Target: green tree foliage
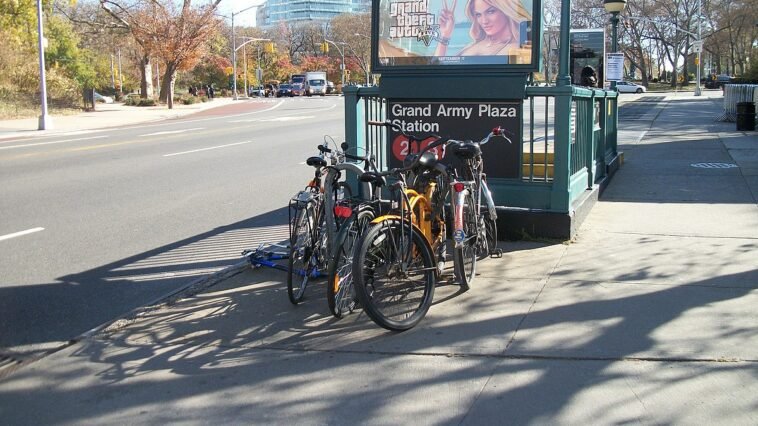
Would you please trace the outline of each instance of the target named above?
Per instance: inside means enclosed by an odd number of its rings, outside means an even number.
[[[27,109],[33,110],[35,105],[39,105],[39,80],[37,14],[36,2],[32,0],[0,0],[0,46],[0,102],[15,106],[11,108],[4,108],[0,113],[5,116],[14,116],[8,111],[21,113]],[[87,61],[87,54],[79,49],[77,37],[70,22],[52,13],[52,1],[43,1],[43,29],[47,44],[45,51],[45,61],[48,95],[51,106],[70,107],[79,106],[79,102],[82,85],[89,83],[93,80],[93,72]]]

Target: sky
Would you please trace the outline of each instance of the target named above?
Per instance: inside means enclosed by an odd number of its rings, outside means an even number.
[[[235,13],[248,7],[264,3],[264,0],[221,0],[218,7],[219,13],[227,16],[231,16],[231,13]],[[235,26],[255,26],[255,19],[257,8],[252,8],[240,14],[235,14]]]

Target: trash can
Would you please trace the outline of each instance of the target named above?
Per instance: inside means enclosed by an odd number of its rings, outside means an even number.
[[[755,131],[755,114],[756,116],[755,104],[751,102],[738,102],[736,105],[736,110],[737,114],[736,117],[736,123],[737,131]]]

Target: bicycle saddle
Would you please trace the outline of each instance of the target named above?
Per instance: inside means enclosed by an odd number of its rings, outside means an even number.
[[[327,165],[327,161],[322,158],[318,156],[312,156],[314,157],[309,157],[306,162],[307,165],[310,166],[319,168],[328,166]]]
[[[386,181],[384,176],[382,176],[375,172],[367,171],[360,175],[359,179],[360,181],[374,184],[379,187],[386,185]]]
[[[481,155],[481,149],[479,145],[475,143],[459,143],[452,146],[453,154],[458,157],[464,159],[471,159]]]

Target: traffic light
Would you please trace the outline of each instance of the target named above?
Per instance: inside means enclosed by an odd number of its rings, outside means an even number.
[[[320,46],[320,49],[322,53],[328,54],[329,52],[329,46],[327,42],[322,42]]]
[[[273,42],[266,42],[264,45],[264,53],[274,53],[276,49],[275,50],[275,46]]]

